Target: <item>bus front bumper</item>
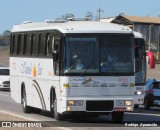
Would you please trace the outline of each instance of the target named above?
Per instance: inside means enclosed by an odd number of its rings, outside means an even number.
[[[66,105],[67,106],[63,107],[62,113],[65,112],[89,112],[87,113],[93,112],[106,113],[104,112],[110,113],[114,111],[119,112],[129,112],[133,111],[133,98],[121,98],[109,99],[105,98],[107,99],[100,98],[102,99],[95,99],[87,98],[89,99],[75,98],[67,98],[66,101]]]

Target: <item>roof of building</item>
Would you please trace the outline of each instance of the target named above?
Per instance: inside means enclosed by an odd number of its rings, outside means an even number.
[[[117,17],[122,17],[132,22],[141,23],[147,23],[160,24],[160,18],[158,17],[149,17],[145,16],[147,17],[141,16],[132,16],[124,15],[120,15],[118,16],[116,17],[119,18]]]
[[[12,32],[17,32],[32,31],[49,30],[58,30],[63,33],[106,33],[110,32],[115,33],[131,33],[132,31],[131,29],[125,26],[115,24],[111,23],[106,23],[94,21],[68,21],[60,22],[49,21],[45,22],[38,22],[34,23],[30,22],[25,22],[21,24],[13,26]]]

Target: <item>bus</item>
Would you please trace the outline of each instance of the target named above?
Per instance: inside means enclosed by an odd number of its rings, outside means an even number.
[[[50,111],[56,120],[63,120],[67,114],[75,116],[80,115],[90,115],[95,116],[111,114],[113,122],[120,122],[123,120],[124,112],[129,111],[133,111],[133,100],[135,80],[134,53],[134,33],[127,27],[109,23],[103,23],[95,21],[68,21],[52,20],[54,21],[37,22],[33,23],[29,21],[18,25],[14,25],[12,30],[11,37],[10,62],[10,76],[11,96],[17,103],[21,103],[25,113],[36,112],[42,110]],[[111,58],[110,53],[113,57]]]
[[[144,101],[145,90],[146,76],[146,56],[145,41],[142,34],[138,32],[134,32],[135,40],[135,83],[134,100],[134,107],[137,108],[140,106],[138,105],[143,105]]]

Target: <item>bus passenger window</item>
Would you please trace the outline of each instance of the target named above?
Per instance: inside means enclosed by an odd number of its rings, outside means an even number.
[[[40,36],[39,49],[39,56],[45,56],[45,34],[43,32]]]
[[[21,34],[21,45],[19,55],[22,55],[23,54],[24,44],[24,35],[26,34]]]
[[[15,53],[14,52],[15,44],[15,35],[12,35],[12,37],[11,42],[12,40],[11,44],[12,42],[11,47],[11,54]]]
[[[18,39],[18,35],[15,35],[15,38],[13,48],[13,55],[16,55],[17,53],[17,45]]]
[[[26,55],[30,55],[31,51],[31,35],[33,34],[27,34],[27,41],[26,46],[27,44],[26,49]]]
[[[37,56],[38,54],[38,46],[39,38],[39,34],[34,34],[33,45],[33,55]]]
[[[18,38],[17,51],[17,55],[19,55],[21,51],[21,33],[20,35],[19,33]]]
[[[33,46],[34,34],[31,34],[30,41],[31,46],[30,51],[30,55],[34,54],[33,53]]]
[[[50,35],[48,32],[45,37],[45,55],[49,56],[48,55],[49,45]]]
[[[27,43],[27,34],[24,34],[24,36],[23,43],[24,41],[23,50],[23,55],[26,55]]]

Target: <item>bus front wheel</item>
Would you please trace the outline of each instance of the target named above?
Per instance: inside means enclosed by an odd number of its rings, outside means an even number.
[[[57,100],[55,100],[54,103],[54,117],[55,119],[60,121],[63,120],[63,115],[57,112]]]
[[[31,107],[27,105],[27,103],[26,92],[25,87],[22,92],[23,92],[22,95],[21,104],[22,102],[23,112],[26,113],[31,113]]]
[[[121,123],[123,121],[124,113],[125,112],[112,112],[112,121],[117,123]]]

